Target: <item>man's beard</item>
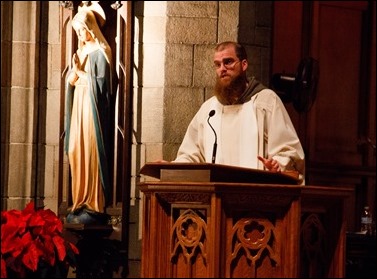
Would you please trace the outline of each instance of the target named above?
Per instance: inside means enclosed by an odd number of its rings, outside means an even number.
[[[217,77],[215,86],[215,90],[214,94],[218,99],[221,104],[226,105],[230,105],[235,103],[245,90],[246,88],[246,84],[247,80],[245,75],[238,75],[238,76],[231,80],[225,84],[223,84],[223,83],[219,77]]]

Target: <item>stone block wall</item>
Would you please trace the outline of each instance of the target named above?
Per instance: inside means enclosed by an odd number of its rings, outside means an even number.
[[[58,130],[59,125],[60,79],[60,41],[58,1],[52,2],[26,1],[1,1],[1,24],[3,32],[1,34],[1,63],[2,68],[1,93],[1,174],[2,208],[22,208],[37,195],[44,198],[43,204],[55,211],[57,210],[57,196],[58,192],[56,178],[57,174],[58,150],[59,135]]]

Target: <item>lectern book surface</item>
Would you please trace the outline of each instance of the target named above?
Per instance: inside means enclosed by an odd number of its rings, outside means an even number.
[[[159,179],[161,181],[180,181],[203,182],[223,182],[246,183],[286,184],[292,184],[297,185],[299,182],[296,173],[273,172],[269,171],[233,166],[221,164],[201,163],[174,163],[148,162],[141,168],[140,173],[141,174]]]

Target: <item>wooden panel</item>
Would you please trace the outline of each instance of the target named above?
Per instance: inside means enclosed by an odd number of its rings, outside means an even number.
[[[302,37],[301,38],[302,24],[302,15],[303,3],[300,1],[274,1],[274,20],[272,54],[272,73],[278,73],[295,74],[299,63],[301,59]]]
[[[303,2],[301,1],[274,1],[274,14],[273,29],[272,52],[272,67],[271,65],[272,74],[280,73],[292,76],[295,76],[299,63],[302,57],[302,50]],[[295,111],[291,102],[286,102],[285,106],[289,114],[301,141],[304,141],[303,137],[304,133],[300,133],[300,115]]]
[[[345,205],[349,203],[350,194],[352,189],[341,187],[337,188],[333,187],[316,187],[308,186],[303,188],[302,197],[302,208],[300,238],[301,239],[300,250],[300,278],[313,278],[344,277],[345,267],[345,247],[346,225],[345,219],[346,215],[344,209]]]
[[[169,242],[170,251],[171,271],[170,276],[174,278],[189,278],[193,277],[198,278],[204,278],[210,275],[209,264],[214,257],[210,250],[213,245],[209,230],[211,224],[208,222],[211,214],[209,202],[209,195],[208,198],[208,204],[200,205],[186,204],[182,203],[176,204],[172,203],[171,210],[172,222],[170,230],[170,244]]]
[[[356,232],[359,228],[359,214],[365,203],[375,208],[375,149],[373,154],[373,140],[375,142],[375,78],[370,75],[369,70],[375,69],[375,49],[373,42],[375,26],[375,5],[364,1],[314,1],[313,6],[313,15],[311,45],[311,53],[319,62],[320,70],[317,97],[316,101],[308,116],[307,129],[307,183],[319,185],[347,185],[354,189],[354,196],[346,206],[348,230]]]
[[[116,61],[116,71],[118,79],[118,90],[115,99],[115,134],[114,151],[115,155],[114,160],[114,182],[113,205],[115,207],[119,204],[123,203],[123,212],[127,212],[129,204],[130,197],[131,157],[131,148],[132,144],[131,140],[132,130],[131,126],[132,116],[132,106],[131,69],[132,63],[130,63],[132,50],[132,1],[121,1],[122,5],[118,10],[117,16]],[[124,215],[128,217],[128,212]],[[125,231],[128,228],[124,227]]]
[[[355,190],[353,198],[346,207],[349,231],[359,230],[359,214],[365,203],[375,209],[376,121],[376,101],[375,62],[376,12],[375,1],[314,1],[310,3],[301,1],[287,2],[274,2],[275,13],[274,17],[273,72],[289,72],[292,68],[296,57],[309,55],[319,61],[319,80],[316,99],[309,113],[297,113],[289,102],[285,104],[294,124],[306,154],[306,183],[313,185],[347,185]],[[292,16],[292,10],[302,15]]]
[[[313,53],[320,63],[320,73],[317,91],[317,98],[311,112],[311,121],[309,133],[310,141],[310,162],[323,163],[331,165],[337,164],[344,165],[361,165],[362,159],[358,149],[359,123],[360,111],[359,103],[361,94],[360,73],[362,64],[361,55],[363,50],[362,39],[363,17],[362,10],[347,7],[322,4],[317,2],[314,15],[314,28],[318,32],[312,32],[318,36],[313,37],[312,48]]]
[[[222,197],[225,214],[224,221],[225,232],[222,238],[227,241],[222,254],[225,254],[222,274],[227,278],[290,278],[297,277],[298,265],[298,234],[300,221],[298,217],[300,208],[298,200],[291,196],[278,195],[274,196],[264,193],[256,194],[251,190],[249,194],[245,193],[239,194],[227,194]]]

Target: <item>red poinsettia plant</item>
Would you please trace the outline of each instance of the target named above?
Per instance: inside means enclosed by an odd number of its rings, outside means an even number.
[[[20,277],[25,277],[28,272],[35,272],[39,268],[40,264],[48,265],[52,267],[59,264],[64,264],[68,271],[69,266],[75,266],[75,254],[79,253],[77,246],[63,238],[63,226],[62,222],[54,212],[49,209],[35,208],[34,202],[30,202],[23,210],[10,210],[1,212],[1,278],[7,278],[9,272],[15,273]]]

